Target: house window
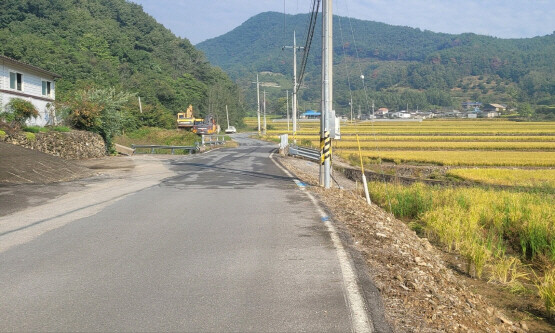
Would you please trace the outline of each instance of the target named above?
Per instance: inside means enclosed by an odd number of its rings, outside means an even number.
[[[51,89],[52,83],[49,81],[42,81],[42,95],[50,97],[51,95]]]
[[[22,74],[20,73],[10,72],[10,88],[16,90],[23,91],[23,85]]]

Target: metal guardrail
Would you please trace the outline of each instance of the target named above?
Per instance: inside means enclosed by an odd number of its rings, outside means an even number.
[[[201,138],[201,145],[214,145],[225,144],[225,135],[202,135]]]
[[[289,154],[295,156],[299,156],[308,159],[318,161],[320,161],[320,151],[316,149],[309,148],[296,146],[291,145],[290,147],[289,145]]]
[[[201,151],[201,146],[210,145],[216,145],[225,144],[225,135],[201,135],[201,142],[196,142],[195,146],[180,146],[158,145],[138,145],[132,144],[131,146],[135,151],[136,154],[145,154],[149,152],[139,152],[135,149],[150,149],[150,154],[154,154],[156,149],[167,149],[171,150],[172,156],[175,152],[175,150],[180,150],[187,151],[191,154]]]
[[[155,145],[137,145],[133,144],[130,146],[134,149],[150,149],[150,153],[154,155],[155,149],[171,149],[172,156],[175,152],[175,150],[178,150],[189,151],[190,155],[196,152],[201,148],[197,145],[193,146],[175,146]],[[140,154],[140,152],[136,151],[135,152],[136,154]]]

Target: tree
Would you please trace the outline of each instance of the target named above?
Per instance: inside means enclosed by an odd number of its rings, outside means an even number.
[[[533,116],[534,112],[530,104],[526,103],[521,103],[518,108],[518,114],[522,117],[528,119],[528,120]]]

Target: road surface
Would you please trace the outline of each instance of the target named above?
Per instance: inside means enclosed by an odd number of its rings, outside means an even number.
[[[349,272],[353,268],[334,235],[330,234],[329,221],[323,222],[322,213],[293,180],[268,157],[274,147],[238,135],[239,148],[212,151],[203,155],[175,157],[163,166],[159,162],[128,179],[117,179],[107,183],[94,183],[80,191],[71,193],[38,207],[29,208],[0,218],[0,331],[103,331],[286,332],[333,332],[372,331],[373,325],[366,312],[366,304]]]

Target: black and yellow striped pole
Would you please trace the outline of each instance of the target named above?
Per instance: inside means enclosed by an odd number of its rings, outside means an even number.
[[[324,137],[320,139],[321,162],[321,165],[325,165],[326,159],[329,160],[331,156],[331,140],[329,131],[324,132]]]

